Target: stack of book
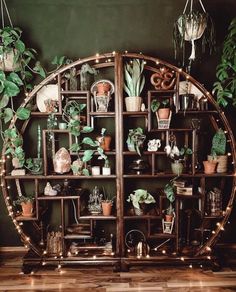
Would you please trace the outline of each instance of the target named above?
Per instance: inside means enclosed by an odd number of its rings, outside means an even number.
[[[176,188],[176,194],[179,195],[193,195],[193,187],[192,185],[186,186],[187,182],[182,180],[176,180],[178,181],[174,181],[174,185]]]

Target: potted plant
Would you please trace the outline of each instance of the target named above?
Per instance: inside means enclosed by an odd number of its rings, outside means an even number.
[[[26,196],[20,195],[18,199],[13,202],[13,204],[14,206],[19,205],[21,205],[22,211],[22,216],[27,217],[32,217],[33,215],[33,207],[34,197],[32,196]]]
[[[201,4],[202,11],[194,10],[191,3],[190,6],[189,11],[187,11],[187,8],[189,1],[187,0],[183,13],[179,16],[174,25],[173,38],[174,42],[175,54],[176,57],[181,54],[182,62],[184,66],[185,62],[185,54],[186,50],[185,45],[185,41],[190,42],[192,49],[191,54],[189,58],[189,67],[191,67],[191,63],[195,60],[195,41],[201,39],[198,43],[201,44],[202,51],[205,52],[206,45],[210,48],[210,54],[215,44],[215,35],[213,22],[211,18],[204,8],[202,3],[199,1]]]
[[[124,75],[125,79],[124,88],[125,92],[129,95],[125,98],[126,110],[129,111],[140,111],[142,102],[142,97],[141,99],[140,95],[144,87],[145,82],[145,78],[143,74],[144,64],[144,60],[140,61],[139,59],[133,59],[130,63],[126,63],[124,67]]]
[[[169,100],[170,99],[165,99],[161,101],[158,101],[157,99],[153,99],[151,103],[151,108],[152,112],[156,113],[157,119],[158,121],[158,117],[160,119],[168,119],[170,115]]]
[[[41,129],[40,125],[38,125],[37,132],[38,136],[37,145],[37,157],[35,158],[28,158],[26,161],[26,167],[31,173],[35,175],[39,175],[43,173],[43,167],[42,169],[43,164],[43,160],[41,157]]]
[[[208,161],[212,163],[213,160],[213,164],[215,160],[217,162],[216,171],[218,173],[222,173],[227,171],[227,165],[228,157],[226,154],[226,136],[223,130],[221,129],[219,129],[214,135],[212,140],[211,155],[208,155]]]
[[[228,33],[223,44],[223,50],[220,62],[216,69],[216,73],[217,81],[213,85],[213,94],[215,94],[217,98],[217,102],[221,105],[225,107],[228,105],[228,101],[231,101],[233,106],[236,106],[236,76],[235,72],[236,62],[235,54],[236,38],[235,29],[236,31],[236,17],[234,17],[230,24],[228,28]]]
[[[104,187],[103,189],[103,197],[101,202],[102,206],[103,215],[105,216],[109,216],[111,215],[113,203],[115,196],[111,195],[110,193],[106,193]]]
[[[127,200],[128,202],[132,202],[134,209],[135,215],[142,215],[144,214],[144,210],[145,204],[149,204],[154,203],[156,202],[154,198],[147,190],[142,189],[138,189],[134,191],[130,194]]]
[[[129,151],[134,152],[134,151],[138,153],[139,156],[141,156],[141,151],[140,151],[146,138],[146,135],[143,134],[143,129],[139,127],[134,129],[129,129],[129,131],[128,136],[126,141],[127,145]]]
[[[102,168],[102,175],[111,175],[111,168],[110,163],[108,159],[105,159],[104,166]]]
[[[101,148],[106,151],[110,151],[111,149],[110,150],[111,139],[112,139],[111,135],[107,134],[106,133],[106,129],[104,128],[102,128],[101,133],[100,135],[96,137],[96,139],[99,143]]]
[[[168,201],[169,201],[169,206],[165,211],[165,222],[172,222],[172,221],[174,217],[174,211],[173,204],[175,200],[175,193],[174,182],[176,178],[170,180],[170,182],[165,185],[164,188],[164,192]]]
[[[185,146],[180,149],[175,145],[173,147],[169,146],[165,147],[165,150],[167,154],[171,159],[171,168],[173,173],[179,176],[180,175],[182,174],[184,167],[184,162],[186,161],[187,157],[187,156],[192,154],[192,150],[189,148]]]
[[[25,155],[24,151],[22,147],[23,145],[23,141],[22,137],[19,133],[17,129],[15,127],[7,129],[4,131],[5,145],[6,148],[5,155],[11,154],[12,158],[12,163],[14,168],[17,169],[21,169],[24,165],[25,159]],[[25,170],[21,170],[20,173],[18,170],[17,174],[25,175]]]

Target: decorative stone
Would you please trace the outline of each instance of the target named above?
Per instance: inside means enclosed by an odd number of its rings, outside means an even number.
[[[69,172],[71,167],[71,158],[69,152],[63,147],[56,152],[56,153],[53,160],[54,170],[57,173],[61,174]]]
[[[14,176],[16,176],[25,175],[26,173],[25,169],[15,169],[11,171],[11,175]]]

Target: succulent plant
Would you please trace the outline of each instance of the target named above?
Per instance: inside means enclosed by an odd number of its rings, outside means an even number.
[[[226,136],[223,130],[221,129],[219,129],[215,134],[213,137],[212,142],[211,154],[214,156],[219,155],[225,155],[226,151]]]

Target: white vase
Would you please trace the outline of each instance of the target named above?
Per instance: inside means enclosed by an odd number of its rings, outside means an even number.
[[[142,102],[142,98],[138,96],[134,96],[136,97],[126,97],[125,99],[126,111],[140,111],[141,109]]]
[[[94,176],[100,175],[100,166],[93,166],[91,169],[93,177]]]

